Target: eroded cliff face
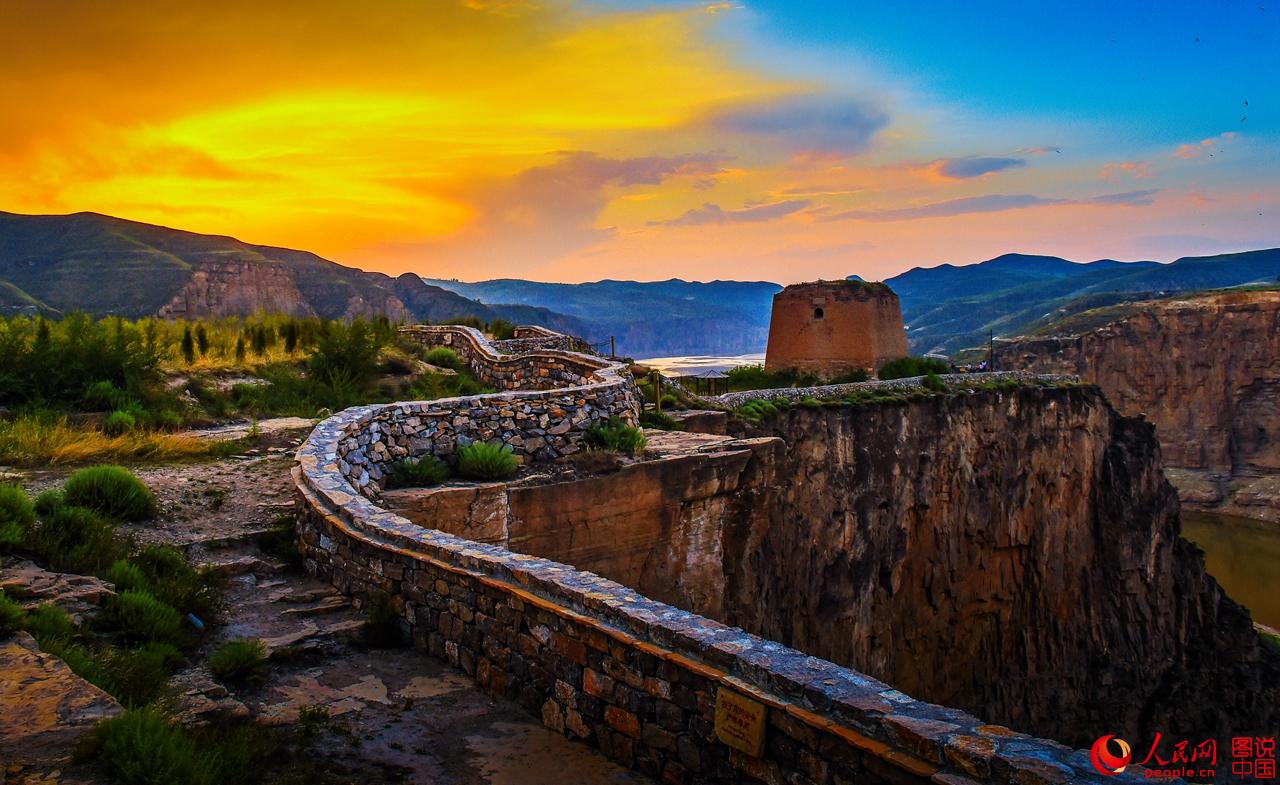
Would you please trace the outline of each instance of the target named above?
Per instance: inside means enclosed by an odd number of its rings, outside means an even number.
[[[1275,728],[1280,656],[1260,642],[1246,613],[1206,574],[1199,549],[1179,537],[1178,498],[1162,474],[1159,447],[1150,424],[1118,415],[1095,388],[1034,388],[933,398],[905,405],[831,409],[792,408],[749,434],[779,436],[789,445],[769,526],[730,527],[724,532],[726,621],[885,680],[912,696],[962,708],[1021,730],[1083,746],[1105,731],[1145,739],[1155,732],[1201,737]]]
[[[1187,299],[1144,303],[1136,313],[1079,336],[1021,340],[998,349],[998,367],[1049,373],[1072,373],[1099,385],[1118,410],[1128,415],[1145,415],[1155,426],[1172,479],[1179,487],[1183,501],[1196,506],[1280,521],[1280,292],[1233,292]]]
[[[156,314],[163,318],[197,318],[227,315],[250,315],[262,311],[298,316],[313,316],[314,312],[297,287],[287,266],[256,260],[225,259],[203,262],[197,265],[190,278],[174,296]]]

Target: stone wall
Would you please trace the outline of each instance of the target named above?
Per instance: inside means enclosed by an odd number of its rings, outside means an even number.
[[[765,364],[766,370],[800,370],[829,378],[856,370],[875,371],[886,361],[907,354],[907,341],[897,296],[885,284],[856,281],[820,281],[789,286],[774,295]]]
[[[567,565],[420,526],[377,505],[357,483],[367,471],[353,472],[343,446],[366,433],[383,433],[383,423],[425,422],[411,404],[346,411],[319,425],[299,451],[296,472],[300,540],[308,568],[350,595],[385,593],[392,598],[415,642],[468,674],[495,695],[518,701],[554,730],[597,746],[609,757],[667,782],[836,784],[857,782],[967,784],[975,782],[1016,783],[1101,782],[1084,753],[983,722],[962,711],[916,700],[871,677],[649,597],[616,582]],[[673,545],[697,536],[695,523],[739,520],[747,508],[774,509],[768,499],[750,499],[779,485],[777,478],[742,482],[747,507],[706,503],[729,495],[697,490],[697,467],[672,466],[687,489],[676,495],[703,506],[674,530]],[[686,590],[709,579],[685,580],[657,562],[607,567],[638,570],[640,584],[667,584],[674,600],[699,604]],[[764,736],[758,748],[716,721],[718,705],[759,717]],[[622,508],[633,502],[629,483],[599,502]],[[1139,782],[1142,770],[1133,768],[1110,782]],[[504,397],[546,392],[491,395],[479,407],[500,406]],[[758,450],[748,449],[738,460],[744,473]],[[547,523],[560,516],[551,505],[543,508]],[[733,562],[726,558],[705,567],[726,570]],[[553,529],[543,526],[529,532],[554,538]],[[448,405],[460,410],[471,402],[459,398]],[[654,486],[659,494],[672,479],[669,475]],[[752,553],[749,540],[733,546]]]
[[[806,387],[779,388],[743,391],[702,398],[712,404],[733,408],[753,400],[783,400],[794,402],[807,398],[826,399],[837,398],[859,391],[882,392],[904,392],[922,389],[925,376],[916,376],[882,381],[878,380]],[[1078,377],[1072,375],[1039,373],[1024,371],[999,372],[943,375],[939,378],[950,387],[980,384],[988,382],[1016,381],[1025,383],[1036,382],[1048,384],[1071,383],[1078,381]]]
[[[552,460],[577,451],[583,434],[594,423],[617,417],[634,425],[638,419],[640,395],[624,365],[570,352],[544,351],[515,356],[498,354],[478,331],[464,327],[418,327],[402,330],[424,344],[452,348],[485,384],[510,391],[421,402],[403,402],[353,407],[321,423],[314,432],[333,444],[336,469],[361,493],[375,498],[382,490],[382,481],[390,464],[406,458],[451,455],[458,446],[475,441],[501,441],[518,456],[531,460]]]

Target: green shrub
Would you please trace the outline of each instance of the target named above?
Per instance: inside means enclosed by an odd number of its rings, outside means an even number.
[[[125,408],[132,402],[128,394],[120,390],[110,381],[102,380],[92,383],[86,387],[83,396],[83,402],[86,408],[92,411],[107,411]]]
[[[0,484],[0,548],[17,546],[25,541],[35,520],[36,514],[35,507],[24,489],[14,484]]]
[[[679,407],[680,403],[679,399],[675,395],[666,394],[661,397],[661,404],[663,408],[670,409]]]
[[[931,372],[937,374],[944,374],[949,372],[949,367],[947,363],[941,360],[923,357],[909,357],[895,358],[887,362],[880,368],[877,375],[879,379],[886,380],[924,376]]]
[[[126,558],[130,549],[129,539],[120,535],[113,524],[94,511],[83,507],[65,505],[57,508],[32,530],[27,544],[47,566],[55,570],[85,574],[95,574],[106,569],[115,561]]]
[[[119,436],[135,429],[137,425],[137,421],[129,412],[122,410],[114,410],[103,420],[102,427],[103,432],[110,436]]]
[[[211,654],[208,660],[208,665],[214,677],[223,682],[259,683],[265,679],[267,667],[267,657],[265,645],[259,639],[237,639],[224,644]]]
[[[436,347],[428,350],[422,355],[425,362],[436,367],[452,369],[456,371],[463,369],[463,364],[459,356],[454,350],[444,347]]]
[[[138,568],[145,578],[147,590],[159,600],[183,613],[191,613],[202,619],[210,619],[217,613],[219,605],[218,587],[212,574],[194,569],[179,552],[171,546],[147,544],[129,559],[130,563]]]
[[[95,733],[96,758],[114,782],[124,785],[212,785],[220,780],[217,750],[207,748],[202,749],[179,727],[171,723],[158,709],[147,707],[128,711],[99,725]]]
[[[147,579],[142,570],[134,564],[124,560],[118,560],[111,565],[104,577],[119,591],[131,590],[136,591],[147,591],[149,587]]]
[[[149,489],[129,471],[119,466],[101,465],[78,470],[69,476],[63,486],[66,504],[89,508],[116,519],[126,521],[142,521],[155,514],[154,498]]]
[[[766,372],[761,364],[733,367],[724,373],[730,391],[738,391],[812,386],[820,381],[816,375],[790,370],[783,370]]]
[[[468,479],[479,480],[495,480],[507,478],[516,472],[518,464],[511,447],[497,442],[474,442],[457,449],[457,468],[460,475]]]
[[[401,646],[406,642],[401,623],[401,619],[391,599],[385,593],[368,597],[365,604],[366,618],[360,634],[366,646],[374,648],[391,648]]]
[[[493,336],[495,340],[505,340],[514,338],[515,329],[516,325],[507,320],[498,318],[488,323],[487,328],[487,332]]]
[[[627,424],[619,418],[613,416],[606,422],[597,422],[590,426],[584,434],[584,441],[589,447],[627,454],[634,454],[643,450],[646,444],[646,439],[640,430]]]
[[[653,410],[643,410],[640,415],[639,420],[641,427],[669,431],[678,431],[683,429],[679,422],[674,418],[664,413]]]
[[[445,481],[449,475],[449,467],[445,462],[433,456],[428,455],[417,459],[410,458],[401,460],[391,466],[386,477],[387,488],[431,487]]]
[[[922,386],[926,389],[935,392],[946,392],[948,388],[946,384],[937,373],[931,371],[927,373],[922,381]]]
[[[791,405],[784,399],[752,399],[734,409],[735,415],[744,420],[756,424],[773,417]]]
[[[127,590],[116,594],[107,605],[107,616],[111,624],[127,640],[141,643],[154,642],[180,645],[186,641],[182,626],[182,618],[177,610],[145,591]]]
[[[7,597],[3,590],[0,590],[0,637],[7,637],[22,628],[26,617],[26,612],[17,602]]]
[[[65,504],[64,493],[59,489],[48,489],[38,494],[35,499],[34,504],[36,512],[41,516],[49,516]]]
[[[168,679],[182,658],[177,648],[169,644],[151,642],[135,650],[122,649],[108,646],[92,649],[74,644],[52,648],[41,647],[59,657],[78,675],[107,692],[127,707],[147,705],[165,696],[170,690]]]
[[[864,369],[858,368],[839,375],[832,378],[827,382],[830,384],[842,384],[862,382],[869,380],[869,373]]]
[[[66,612],[57,606],[45,603],[27,612],[24,627],[36,640],[40,647],[46,651],[67,645],[75,638],[77,632],[76,627]]]

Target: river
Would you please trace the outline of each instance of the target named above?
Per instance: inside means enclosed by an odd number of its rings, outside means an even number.
[[[1182,514],[1182,535],[1204,549],[1208,571],[1234,600],[1250,609],[1254,621],[1280,630],[1280,524],[1261,522],[1245,518],[1184,510]]]

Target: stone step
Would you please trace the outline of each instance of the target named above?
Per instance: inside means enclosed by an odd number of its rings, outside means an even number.
[[[358,618],[333,623],[322,627],[311,621],[306,621],[301,629],[283,635],[261,639],[270,657],[275,657],[284,650],[306,649],[334,639],[349,638],[358,633],[365,623]]]

